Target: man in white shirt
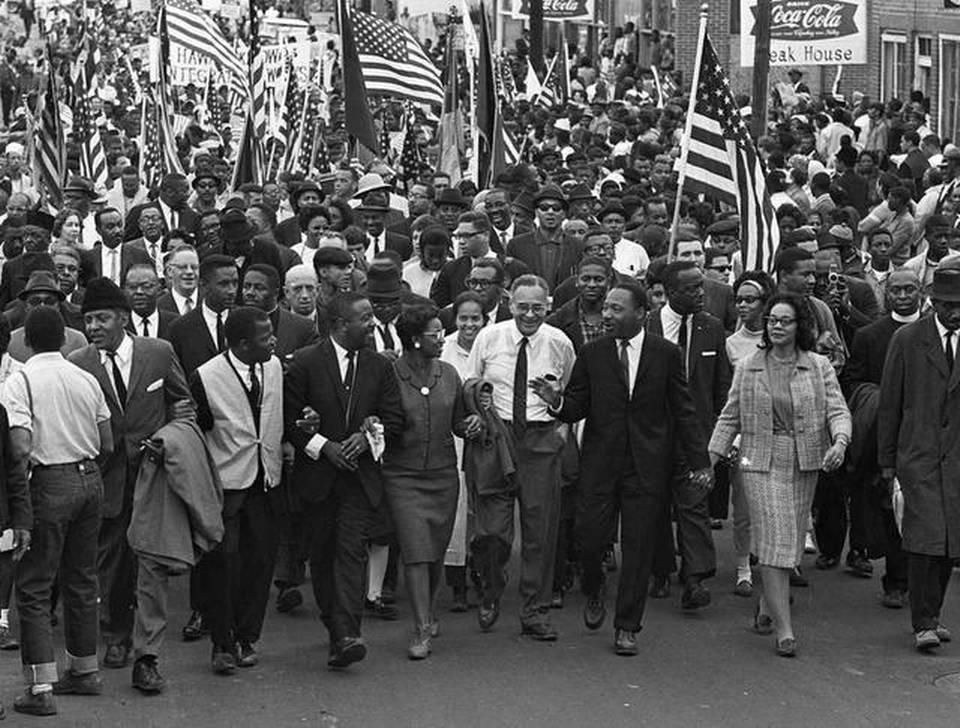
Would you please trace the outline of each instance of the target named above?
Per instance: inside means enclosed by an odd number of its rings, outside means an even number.
[[[172,312],[180,316],[187,314],[198,306],[201,298],[198,289],[199,260],[195,248],[188,245],[182,245],[169,252],[167,259],[165,277],[171,282],[170,290],[159,298],[157,304],[160,309]]]
[[[402,278],[409,285],[412,293],[425,297],[429,297],[432,284],[445,264],[449,260],[450,242],[450,237],[445,228],[436,226],[425,229],[419,238],[420,256],[404,263]]]
[[[650,263],[649,257],[645,249],[640,245],[623,237],[626,220],[626,213],[624,207],[619,201],[614,200],[607,203],[597,214],[597,218],[600,223],[608,232],[614,245],[614,259],[612,263],[613,267],[617,272],[635,279],[644,274]]]
[[[121,172],[119,185],[115,184],[107,196],[107,204],[120,210],[125,219],[132,208],[147,201],[148,190],[141,182],[137,168],[128,165]]]

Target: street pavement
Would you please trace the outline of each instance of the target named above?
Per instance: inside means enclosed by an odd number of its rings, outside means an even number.
[[[261,664],[230,677],[214,676],[209,669],[210,647],[208,642],[182,643],[178,633],[187,616],[186,578],[176,579],[171,627],[160,669],[169,682],[165,694],[144,698],[130,686],[130,669],[102,671],[106,690],[101,697],[58,697],[59,717],[44,719],[13,714],[11,702],[21,684],[18,652],[0,652],[0,672],[8,725],[64,726],[282,728],[302,725],[320,728],[546,726],[601,728],[620,726],[844,726],[960,726],[960,588],[952,582],[943,622],[957,627],[958,641],[927,657],[913,650],[908,610],[891,611],[879,605],[881,561],[872,580],[858,578],[840,569],[826,573],[813,569],[813,557],[806,557],[810,588],[794,589],[799,656],[791,660],[775,656],[773,638],[751,632],[753,600],[733,596],[733,561],[729,525],[716,534],[721,571],[710,583],[714,604],[698,614],[681,613],[678,587],[670,600],[650,600],[637,658],[613,655],[611,617],[603,629],[591,633],[582,624],[583,597],[572,593],[563,609],[551,612],[561,636],[556,643],[538,643],[519,635],[515,567],[500,620],[489,634],[479,632],[475,614],[440,613],[441,633],[428,660],[410,663],[405,652],[411,629],[407,600],[400,598],[401,619],[393,623],[366,619],[363,630],[369,646],[368,659],[341,673],[326,669],[326,636],[306,587],[305,605],[289,615],[276,614],[271,601],[260,649]]]

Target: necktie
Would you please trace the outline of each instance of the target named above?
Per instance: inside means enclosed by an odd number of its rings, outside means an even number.
[[[149,254],[152,260],[156,263],[157,261],[157,245],[155,242],[150,244],[149,249]]]
[[[185,313],[191,312],[193,308],[192,298],[185,298],[184,305]]]
[[[952,372],[954,365],[955,356],[952,339],[955,332],[949,329],[945,334],[945,352],[948,368]]]
[[[110,251],[110,277],[113,282],[117,283],[119,278],[118,261],[118,251],[114,249]]]
[[[250,384],[250,388],[249,395],[251,407],[254,417],[255,423],[259,431],[262,387],[257,375],[255,365],[249,366]]]
[[[630,369],[628,351],[630,345],[628,339],[622,339],[620,345],[620,351],[619,358],[621,367],[623,371],[629,394],[631,388],[630,373]]]
[[[122,409],[125,407],[127,396],[127,391],[116,357],[117,355],[115,351],[107,351],[105,355],[110,359],[113,379],[118,401]]]
[[[355,351],[348,351],[346,355],[347,359],[347,367],[344,378],[343,385],[346,390],[350,391],[354,377],[354,369]]]
[[[517,437],[522,437],[526,429],[528,370],[527,346],[529,342],[528,338],[524,337],[520,340],[515,368],[513,394],[513,428]]]
[[[223,316],[222,312],[217,314],[216,329],[217,348],[220,353],[226,348],[223,328]]]
[[[383,344],[384,351],[392,351],[395,347],[395,343],[389,328],[388,324],[380,327],[379,326]]]
[[[681,323],[678,333],[677,346],[681,349],[682,353],[683,371],[686,377],[688,362],[688,332],[687,328],[689,315],[685,314],[681,318]]]
[[[149,317],[142,317],[142,333],[143,337],[150,337],[149,322]]]

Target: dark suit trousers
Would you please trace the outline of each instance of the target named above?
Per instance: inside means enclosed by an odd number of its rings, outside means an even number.
[[[909,552],[907,554],[909,595],[912,625],[915,632],[934,628],[939,624],[941,611],[945,594],[952,572],[952,560],[947,556],[933,556]]]
[[[649,579],[664,520],[669,525],[668,509],[669,493],[644,487],[632,466],[628,465],[617,475],[612,475],[601,488],[582,492],[577,517],[577,530],[581,543],[582,576],[581,581],[583,592],[589,597],[600,596],[604,580],[602,563],[605,549],[616,540],[618,519],[621,525],[620,535],[622,562],[616,601],[614,628],[636,632],[641,629]]]
[[[129,545],[127,534],[132,514],[132,501],[125,498],[121,512],[114,518],[103,518],[99,529],[98,563],[98,573],[100,608],[100,627],[106,644],[131,644],[136,602],[137,559]]]
[[[259,640],[266,609],[279,539],[279,530],[270,497],[259,483],[241,491],[225,490],[223,507],[224,535],[222,542],[209,556],[209,590],[210,602],[207,615],[210,623],[212,642],[216,648],[232,651],[237,642],[253,644]]]
[[[817,545],[821,554],[837,558],[841,556],[849,527],[849,550],[863,552],[866,541],[863,521],[864,479],[855,478],[843,472],[828,473],[820,473],[817,483],[813,505],[815,530]]]
[[[366,593],[367,550],[370,534],[377,520],[377,511],[371,505],[360,483],[355,476],[339,473],[337,486],[323,501],[305,504],[304,527],[310,538],[310,568],[313,592],[323,621],[330,635],[331,647],[342,638],[359,636]]]
[[[579,452],[572,428],[561,456],[561,501],[553,582],[553,592],[563,591],[569,565],[579,563],[579,551],[575,525],[579,496],[578,484],[579,478]]]
[[[485,601],[499,600],[505,588],[505,570],[510,556],[514,535],[514,503],[519,501],[521,530],[520,619],[525,623],[534,621],[548,612],[551,599],[561,501],[560,482],[561,454],[565,443],[552,423],[545,427],[531,426],[515,443],[516,461],[515,488],[505,487],[503,491],[491,494],[475,494],[476,520],[476,533],[471,546],[475,569],[480,572]]]
[[[684,474],[673,477],[672,498],[677,525],[677,546],[681,556],[681,578],[705,579],[714,575],[716,571],[716,552],[709,523],[708,494],[691,483],[684,470]],[[660,527],[657,550],[655,574],[661,577],[668,576],[675,568],[675,553],[670,520],[664,519]]]

